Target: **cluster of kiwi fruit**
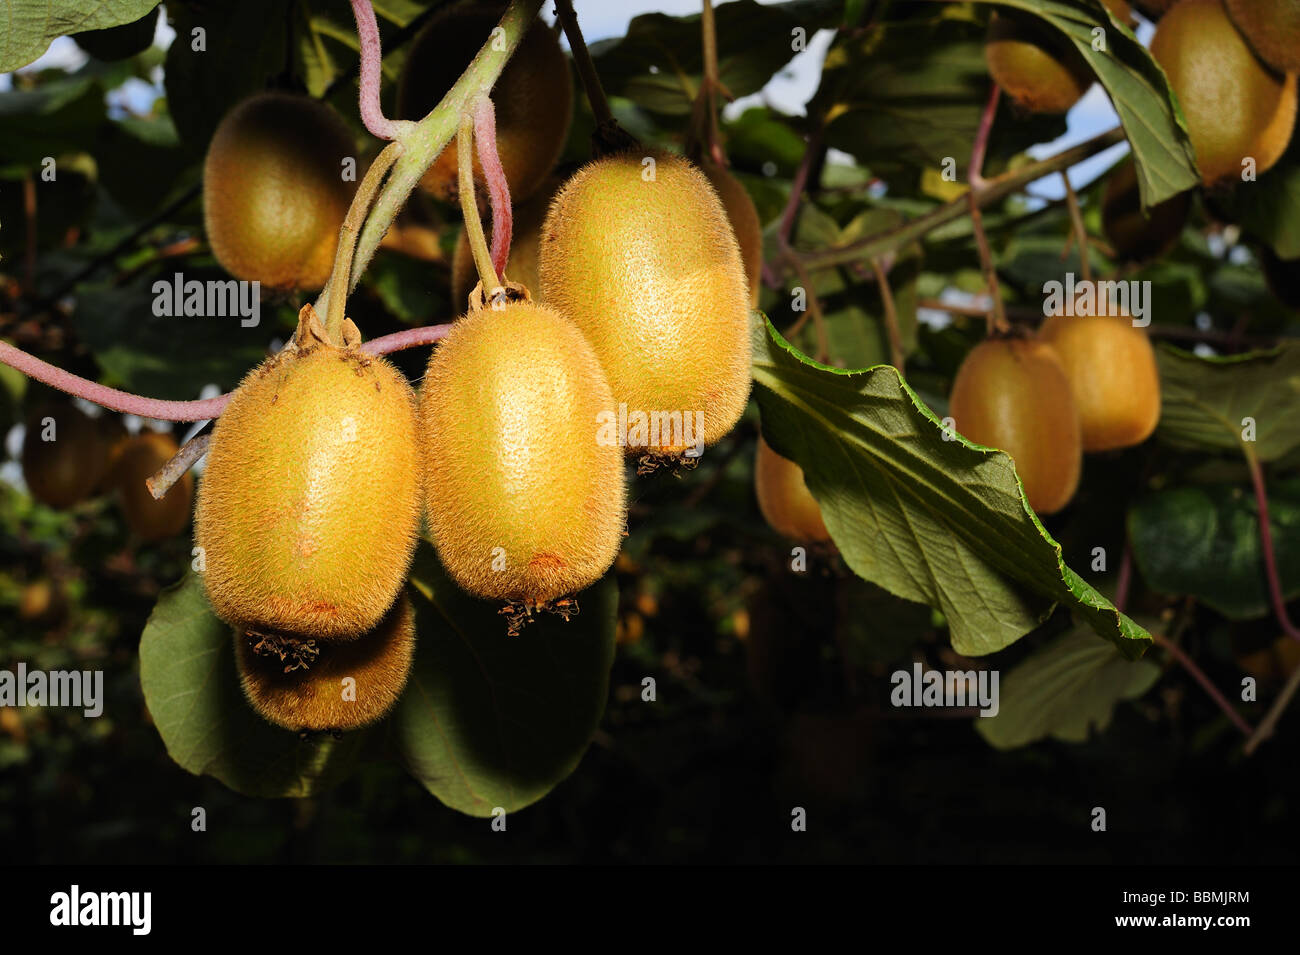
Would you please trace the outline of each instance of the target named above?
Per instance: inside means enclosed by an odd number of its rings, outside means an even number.
[[[300,732],[352,730],[388,712],[409,677],[414,647],[413,613],[403,590],[422,521],[451,579],[477,597],[504,603],[511,634],[540,610],[573,613],[573,595],[597,581],[615,561],[625,532],[627,456],[674,468],[690,466],[694,450],[677,431],[652,448],[601,439],[601,416],[630,411],[703,413],[699,444],[713,444],[734,426],[747,404],[750,384],[749,314],[757,292],[761,246],[757,213],[743,188],[726,170],[654,149],[604,154],[564,179],[554,169],[568,132],[573,94],[571,71],[553,32],[540,21],[530,29],[495,87],[498,151],[516,208],[514,244],[499,288],[478,282],[464,237],[451,277],[463,313],[432,353],[418,395],[391,363],[360,350],[361,334],[349,319],[333,338],[310,306],[304,306],[292,341],[244,378],[214,427],[194,519],[206,591],[214,612],[232,627],[240,682],[251,705],[272,723]],[[233,274],[287,290],[316,287],[328,278],[314,263],[330,257],[347,195],[334,184],[342,141],[329,138],[318,106],[293,100],[316,131],[306,144],[286,118],[266,122],[264,113],[290,106],[285,94],[263,94],[237,107],[222,123],[209,151],[206,206],[213,251]],[[414,42],[397,94],[401,115],[417,118],[440,100],[498,21],[493,12],[471,4],[440,12]],[[293,210],[294,255],[283,256],[261,247],[266,204]],[[437,200],[457,199],[458,172],[453,144],[429,168],[420,186]],[[304,145],[314,150],[319,177],[287,181],[282,170],[297,167]],[[264,161],[227,182],[240,154]],[[249,242],[236,253],[222,235]]]
[[[171,434],[144,429],[132,437],[119,416],[106,412],[93,420],[68,400],[41,403],[27,417],[21,457],[24,480],[33,498],[48,507],[65,510],[94,497],[110,495],[117,499],[129,530],[141,541],[154,542],[175,536],[189,524],[193,493],[193,477],[186,473],[161,499],[155,499],[144,484],[179,450]]]

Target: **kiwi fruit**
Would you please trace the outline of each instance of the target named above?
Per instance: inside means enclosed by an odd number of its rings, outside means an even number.
[[[355,155],[353,138],[340,118],[326,106],[305,96],[278,92],[260,93],[236,105],[219,123],[205,158],[203,187],[206,233],[217,261],[234,277],[278,290],[314,290],[323,287],[331,272],[339,233],[356,185],[343,179],[343,158]]]
[[[564,186],[552,204],[544,226],[540,258],[541,299],[571,319],[588,338],[603,366],[616,402],[637,413],[680,412],[702,422],[695,439],[709,445],[732,429],[747,404],[750,386],[750,292],[737,240],[717,194],[699,169],[679,156],[660,152],[627,152],[610,155],[582,167]],[[662,440],[652,452],[666,457],[683,456],[686,448]],[[644,453],[648,448],[628,447],[630,453]]]
[[[21,461],[24,480],[32,497],[50,508],[65,509],[85,499],[99,486],[107,466],[108,449],[96,423],[71,403],[59,401],[42,405],[28,417],[21,453]],[[47,427],[46,419],[52,419]]]
[[[1134,327],[1128,315],[1065,316],[1050,316],[1040,329],[1039,337],[1054,350],[1069,380],[1079,418],[1082,447],[1085,452],[1112,450],[1139,444],[1152,434],[1160,417],[1161,399],[1159,376],[1154,352],[1145,329]]]
[[[742,261],[751,292],[751,304],[756,307],[758,303],[761,278],[763,245],[762,228],[757,209],[745,188],[729,170],[706,159],[700,162],[699,167],[715,190],[722,203],[739,245]]]
[[[21,591],[18,604],[18,617],[26,622],[35,626],[53,626],[61,622],[66,615],[68,608],[66,595],[62,587],[49,577],[42,577],[26,584]]]
[[[498,154],[514,201],[526,199],[540,188],[560,157],[572,118],[573,86],[569,65],[554,33],[539,19],[533,23],[499,77],[491,92],[495,110]],[[404,119],[420,120],[441,101],[497,27],[501,11],[491,5],[459,5],[436,15],[411,46],[397,89],[397,113]],[[421,187],[436,198],[452,201],[459,195],[457,154],[455,141],[448,145],[421,179]],[[475,179],[482,182],[482,171],[475,159]]]
[[[344,641],[373,628],[396,597],[410,565],[421,507],[415,397],[405,378],[390,363],[359,351],[354,328],[342,347],[329,343],[310,305],[305,307],[292,343],[251,372],[233,394],[213,430],[195,514],[196,538],[205,558],[204,583],[215,613],[238,630],[294,633],[306,637]]]
[[[415,649],[414,616],[410,600],[402,594],[373,630],[350,642],[317,644],[313,641],[291,642],[279,637],[237,631],[234,638],[236,665],[243,691],[250,705],[270,723],[296,732],[349,731],[365,726],[385,716],[400,696],[410,674]],[[356,682],[344,685],[348,677]]]
[[[755,488],[760,510],[770,527],[791,540],[821,542],[830,540],[830,535],[824,523],[818,503],[807,487],[804,472],[796,463],[776,453],[760,435],[758,440],[755,464]]]
[[[103,471],[93,493],[107,492],[112,489],[115,479],[117,463],[120,459],[122,452],[132,437],[126,428],[120,415],[105,411],[94,422],[105,451],[105,461]]]
[[[614,399],[595,354],[575,325],[545,305],[523,300],[497,309],[473,310],[456,322],[431,355],[421,393],[420,411],[428,527],[443,564],[456,583],[473,595],[536,607],[589,586],[604,574],[618,554],[625,525],[625,494],[622,451],[617,443],[600,440],[601,417],[614,411]]]
[[[1133,0],[1134,6],[1144,15],[1155,22],[1179,0]]]
[[[550,178],[540,192],[514,208],[511,248],[505,271],[509,281],[521,284],[534,296],[538,296],[540,287],[538,270],[539,250],[542,228],[551,200],[562,183],[558,178]],[[452,305],[459,313],[465,309],[469,296],[479,280],[466,233],[462,229],[453,255],[452,266]]]
[[[188,471],[179,478],[161,499],[155,499],[144,483],[162,468],[180,449],[171,435],[147,430],[126,442],[119,454],[113,471],[126,523],[133,532],[146,541],[157,541],[176,535],[188,525],[191,513],[194,479]]]
[[[1052,514],[1066,506],[1076,491],[1081,472],[1082,446],[1079,418],[1068,377],[1054,349],[1042,341],[1012,337],[987,339],[971,350],[958,369],[950,397],[950,412],[960,433],[973,442],[1006,451],[1013,459],[1030,505],[1040,514]]]
[[[1151,41],[1150,52],[1164,70],[1181,106],[1203,180],[1207,186],[1241,177],[1243,159],[1252,157],[1260,174],[1279,160],[1291,137],[1296,111],[1296,76],[1276,74],[1256,56],[1228,16],[1221,0],[1182,0],[1162,17]]]
[[[1107,179],[1102,200],[1101,215],[1103,231],[1119,258],[1126,261],[1145,262],[1162,256],[1176,244],[1188,219],[1191,206],[1191,192],[1183,192],[1152,207],[1143,215],[1135,164],[1131,157],[1124,160]]]
[[[1260,57],[1277,71],[1292,73],[1300,71],[1300,0],[1225,0],[1226,8],[1234,23]]]

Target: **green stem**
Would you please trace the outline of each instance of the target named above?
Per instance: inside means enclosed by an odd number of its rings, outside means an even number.
[[[590,105],[598,128],[612,123],[613,117],[593,62],[577,21],[571,0],[556,0],[555,4],[557,17],[568,40],[573,59]]]
[[[488,248],[477,205],[477,200],[473,179],[473,146],[474,116],[471,104],[461,118],[457,137],[459,194],[466,236],[482,286],[483,297],[486,301],[501,283]]]

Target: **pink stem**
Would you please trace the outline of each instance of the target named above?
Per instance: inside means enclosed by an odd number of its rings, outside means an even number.
[[[361,117],[366,128],[377,138],[391,140],[395,135],[393,123],[383,115],[380,96],[382,52],[380,36],[371,0],[351,0],[360,43],[360,69],[359,102]]]
[[[491,257],[497,274],[503,277],[509,254],[512,236],[512,211],[509,187],[497,150],[494,106],[490,98],[485,95],[479,98],[474,107],[474,129],[477,154],[489,192],[493,218],[492,231]]]
[[[1133,561],[1131,546],[1126,539],[1122,554],[1117,583],[1114,605],[1119,612],[1125,612],[1129,592],[1132,573]]]
[[[1160,646],[1180,663],[1193,677],[1240,732],[1249,738],[1254,734],[1255,730],[1233,706],[1202,670],[1196,664],[1177,644],[1163,634],[1151,633],[1153,642]]]
[[[111,410],[159,420],[180,421],[201,421],[218,417],[231,397],[229,392],[214,398],[194,401],[168,401],[140,396],[107,387],[80,377],[34,357],[7,343],[0,341],[0,363],[11,366],[33,379]],[[450,331],[451,325],[445,324],[405,330],[368,341],[361,346],[361,351],[377,356],[437,342]]]
[[[1286,608],[1277,567],[1271,529],[1271,522],[1266,489],[1261,465],[1257,457],[1252,453],[1246,454],[1256,497],[1261,544],[1268,583],[1274,612],[1285,633],[1294,639],[1300,640],[1300,630],[1290,619]]]
[[[968,179],[972,189],[977,189],[983,186],[985,182],[982,173],[988,143],[1000,95],[1000,87],[994,82],[981,119],[972,150]]]

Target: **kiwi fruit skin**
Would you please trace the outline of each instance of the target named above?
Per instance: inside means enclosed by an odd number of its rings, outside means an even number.
[[[611,155],[584,166],[564,186],[552,204],[544,226],[540,260],[541,299],[572,320],[587,337],[603,365],[616,402],[625,403],[629,411],[702,413],[702,443],[711,444],[730,431],[746,407],[750,388],[750,292],[736,237],[716,193],[696,166],[671,153],[635,151]],[[654,180],[642,179],[643,159],[653,159]],[[661,454],[681,453],[681,449],[660,447]]]
[[[1235,24],[1257,54],[1275,70],[1290,73],[1300,71],[1300,0],[1225,0],[1226,9]]]
[[[539,270],[539,253],[542,229],[551,200],[563,183],[558,177],[549,178],[540,192],[515,207],[510,253],[505,270],[507,280],[525,285],[534,298],[538,298],[540,289]],[[462,228],[453,256],[452,265],[452,303],[459,313],[466,309],[469,295],[479,280],[466,233]]]
[[[985,49],[986,61],[994,81],[1025,111],[1035,113],[1065,113],[1078,101],[1092,84],[1094,77],[1082,56],[1050,28],[1033,22],[1032,18],[1011,13],[994,13],[990,19]]]
[[[738,243],[745,272],[751,290],[751,305],[757,308],[760,289],[763,246],[762,227],[757,210],[746,189],[729,170],[706,159],[700,162],[699,167],[715,190],[724,208]]]
[[[88,497],[100,484],[107,467],[108,448],[96,422],[69,402],[50,402],[36,409],[27,419],[21,457],[24,480],[32,497],[46,506],[57,509],[67,509]],[[53,441],[43,441],[44,421],[48,417],[54,420]]]
[[[1162,256],[1176,244],[1187,221],[1191,206],[1191,192],[1183,192],[1150,208],[1147,215],[1143,215],[1135,164],[1130,157],[1123,161],[1108,177],[1103,194],[1101,214],[1103,231],[1118,256],[1125,261],[1145,262]]]
[[[1229,18],[1221,0],[1181,0],[1160,19],[1149,50],[1165,72],[1181,106],[1205,185],[1213,185],[1240,177],[1244,158],[1253,157],[1260,174],[1280,159],[1290,139],[1296,112],[1296,76],[1280,76],[1269,69],[1255,54]]]
[[[305,96],[274,92],[258,94],[238,104],[221,120],[209,146],[204,165],[204,213],[207,236],[217,261],[234,277],[278,290],[314,290],[323,287],[331,272],[339,233],[356,185],[343,180],[343,158],[356,155],[353,139],[340,118],[325,106]]]
[[[599,580],[617,557],[627,519],[622,448],[598,442],[600,414],[614,412],[614,399],[594,352],[574,324],[543,304],[517,301],[500,310],[476,310],[459,319],[431,356],[421,393],[420,409],[428,528],[445,568],[460,587],[477,596],[536,606],[580,590]]]
[[[791,540],[805,542],[822,542],[830,540],[830,535],[824,523],[819,505],[807,487],[804,472],[796,463],[774,451],[760,435],[757,445],[755,464],[755,490],[761,513],[770,527]]]
[[[497,149],[513,200],[522,201],[537,191],[556,165],[567,138],[573,110],[573,80],[567,60],[554,33],[539,18],[527,32],[491,91],[496,117]],[[397,88],[397,113],[404,119],[419,120],[436,106],[491,35],[500,18],[500,11],[488,5],[462,5],[436,15],[413,43]],[[453,202],[459,194],[457,151],[454,139],[421,178],[421,187],[436,198]],[[484,181],[477,157],[474,162],[476,183]]]
[[[1081,473],[1082,447],[1079,418],[1068,378],[1054,350],[1046,343],[1027,338],[987,339],[973,348],[957,371],[950,397],[950,412],[960,433],[973,442],[1008,452],[1012,457],[1030,505],[1040,514],[1053,514],[1066,506],[1075,493]]]
[[[146,486],[146,480],[158,472],[180,449],[171,435],[146,430],[127,441],[120,452],[114,467],[114,478],[127,526],[145,541],[158,541],[178,534],[189,524],[193,499],[194,477],[188,471],[178,479],[161,499],[155,499]]]
[[[351,731],[373,723],[389,713],[408,681],[415,650],[414,615],[410,600],[403,594],[373,630],[348,643],[325,643],[310,666],[286,673],[284,663],[276,656],[256,653],[259,636],[237,631],[234,639],[237,670],[246,699],[259,714],[277,726],[297,732]],[[355,679],[355,700],[343,699],[343,679]]]
[[[213,430],[195,516],[196,542],[204,550],[206,591],[216,614],[237,629],[289,633],[329,640],[348,640],[372,628],[396,598],[410,565],[420,514],[420,463],[414,394],[404,377],[388,362],[352,349],[319,344],[302,348],[291,345],[253,370],[236,390]]]
[[[1159,420],[1161,408],[1160,382],[1154,351],[1145,330],[1134,326],[1128,315],[1068,316],[1050,316],[1039,330],[1039,337],[1055,351],[1068,378],[1079,415],[1083,451],[1088,452],[1106,451],[1137,445],[1151,435]]]

